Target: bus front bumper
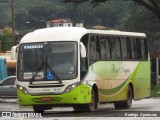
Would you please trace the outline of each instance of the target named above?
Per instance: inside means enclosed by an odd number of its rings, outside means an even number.
[[[74,88],[70,91],[70,92],[57,95],[35,95],[37,96],[23,93],[21,90],[17,89],[18,101],[19,105],[25,106],[40,105],[45,105],[49,104],[56,105],[67,105],[82,104],[86,104],[91,102],[91,88],[88,86],[84,84],[81,84],[81,85]]]

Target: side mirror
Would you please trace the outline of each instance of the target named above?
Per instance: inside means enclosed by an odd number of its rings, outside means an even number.
[[[86,49],[83,43],[81,41],[80,43],[80,48],[81,56],[82,58],[86,58]]]
[[[17,54],[18,44],[17,46],[13,46],[11,49],[11,59],[13,60],[17,58]]]

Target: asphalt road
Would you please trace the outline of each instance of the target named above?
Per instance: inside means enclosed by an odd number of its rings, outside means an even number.
[[[51,120],[72,119],[78,120],[82,118],[83,118],[86,120],[91,118],[98,119],[102,119],[108,117],[111,119],[119,117],[131,118],[140,117],[143,119],[142,117],[152,118],[153,117],[155,119],[159,119],[160,117],[160,97],[156,97],[158,98],[151,98],[135,101],[133,101],[132,108],[128,110],[115,110],[114,105],[110,103],[103,104],[99,104],[98,109],[94,112],[86,113],[88,112],[82,112],[80,113],[74,112],[72,108],[71,107],[63,108],[54,108],[51,110],[49,110],[45,111],[45,113],[34,118],[34,120],[37,119],[42,120],[40,119],[50,120],[51,117]],[[0,111],[2,112],[6,111],[5,112],[9,111],[14,112],[21,113],[21,111],[29,113],[32,113],[33,110],[32,107],[24,107],[20,106],[17,104],[17,100],[14,99],[10,100],[4,99],[0,99]],[[21,117],[17,117],[13,119],[20,120],[28,119],[30,120],[32,118]],[[9,120],[9,118],[4,118],[0,117],[0,120],[4,119]]]

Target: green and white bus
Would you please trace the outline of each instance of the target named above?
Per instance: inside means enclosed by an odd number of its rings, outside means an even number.
[[[47,28],[36,30],[24,36],[21,40],[18,48],[17,71],[17,92],[19,104],[23,106],[33,106],[34,112],[44,112],[44,110],[51,109],[56,106],[72,106],[77,111],[93,111],[98,108],[98,103],[105,103],[107,102],[114,103],[116,109],[130,108],[132,104],[132,99],[137,100],[150,96],[150,59],[147,45],[146,36],[144,33],[125,32],[112,30],[93,30],[75,27],[56,27],[54,28]]]

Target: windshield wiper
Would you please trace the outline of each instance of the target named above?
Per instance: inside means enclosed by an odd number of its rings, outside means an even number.
[[[41,69],[42,67],[43,69],[44,61],[36,71],[32,77],[29,82],[30,84],[31,85],[33,81]]]

